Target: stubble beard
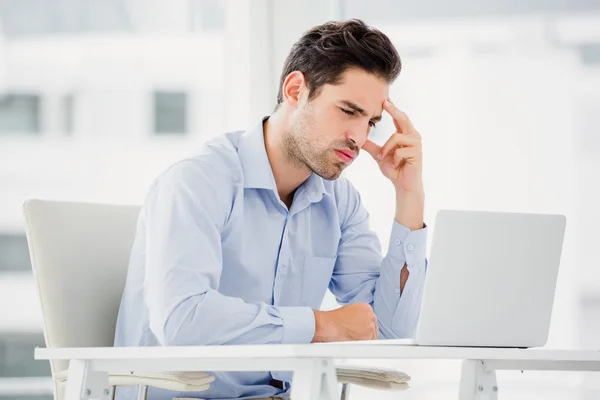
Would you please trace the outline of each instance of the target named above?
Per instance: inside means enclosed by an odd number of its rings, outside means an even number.
[[[326,180],[335,180],[340,176],[344,166],[343,162],[335,163],[332,164],[329,158],[330,150],[329,148],[320,151],[316,146],[307,139],[306,131],[311,128],[311,123],[293,127],[289,131],[285,132],[283,140],[283,150],[287,160],[293,165],[302,168],[306,168]]]

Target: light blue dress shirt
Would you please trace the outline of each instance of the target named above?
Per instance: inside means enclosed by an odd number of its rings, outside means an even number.
[[[425,256],[427,228],[412,231],[394,221],[387,256],[382,258],[380,242],[369,226],[368,212],[362,206],[359,193],[345,177],[329,182],[313,174],[297,189],[290,209],[280,200],[264,145],[263,126],[261,122],[246,132],[228,133],[204,143],[197,155],[178,162],[168,168],[153,183],[141,210],[117,323],[115,346],[155,346],[310,343],[315,332],[314,309],[319,309],[328,287],[341,305],[359,302],[371,303],[378,318],[381,338],[401,338],[414,336],[417,322],[427,262]],[[181,393],[149,388],[149,400],[171,399],[175,397],[199,397],[207,399],[255,398],[290,395],[291,372],[212,372],[217,377],[206,392]],[[116,392],[119,399],[135,399],[136,388],[124,388]],[[400,272],[406,262],[410,273],[404,289],[400,293]],[[271,378],[285,382],[284,390],[268,385]]]

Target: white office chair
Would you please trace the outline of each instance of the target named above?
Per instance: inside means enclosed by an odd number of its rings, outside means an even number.
[[[112,206],[31,200],[23,205],[30,256],[42,308],[45,343],[47,347],[111,347],[113,343],[117,315],[126,277],[129,256],[134,237],[138,207],[128,206]],[[200,391],[207,390],[214,377],[203,372],[193,373],[161,373],[108,374],[111,386],[130,385],[153,386],[165,389],[181,391]],[[68,366],[67,361],[51,361],[55,400],[63,400]]]
[[[24,203],[24,213],[30,256],[42,308],[45,342],[47,347],[113,347],[115,327],[120,302],[125,283],[130,253],[133,242],[140,206],[132,206],[38,200],[30,200]],[[109,381],[112,386],[140,385],[142,394],[148,386],[177,391],[202,391],[208,388],[214,377],[204,372],[183,373],[140,373],[126,374],[109,373]],[[337,369],[338,382],[342,384],[342,400],[347,399],[350,384],[385,390],[402,390],[408,388],[409,376],[397,370],[344,367]],[[66,361],[51,361],[55,400],[63,400],[68,365]]]

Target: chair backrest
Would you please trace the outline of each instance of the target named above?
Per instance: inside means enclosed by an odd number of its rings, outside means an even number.
[[[28,200],[24,205],[27,238],[32,266],[42,307],[45,340],[47,348],[60,347],[93,347],[112,346],[117,316],[126,278],[130,253],[135,235],[139,206],[98,204],[40,200]],[[50,362],[53,375],[68,368],[68,361]]]

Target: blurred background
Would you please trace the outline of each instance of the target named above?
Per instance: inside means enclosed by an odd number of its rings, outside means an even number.
[[[600,349],[600,233],[600,13],[599,0],[421,0],[417,1],[353,0],[0,0],[0,400],[49,400],[53,396],[48,363],[33,360],[33,348],[44,344],[40,310],[32,275],[21,210],[24,199],[35,198],[140,204],[152,179],[170,163],[193,152],[201,142],[229,130],[244,129],[270,113],[274,105],[281,66],[293,42],[309,27],[333,19],[360,18],[386,32],[397,46],[403,61],[403,71],[391,90],[393,101],[406,111],[423,137],[425,154],[426,220],[433,229],[437,210],[447,208],[566,214],[568,222],[548,347]],[[600,399],[600,373],[499,372],[502,399]],[[383,363],[407,371],[413,378],[411,391],[389,394],[353,388],[352,398],[456,399],[461,363],[404,361]],[[362,156],[345,172],[358,188],[371,214],[372,224],[386,249],[394,212],[392,188],[368,156]],[[381,144],[394,129],[387,117],[372,135]],[[336,308],[333,297],[326,297],[322,308]]]

